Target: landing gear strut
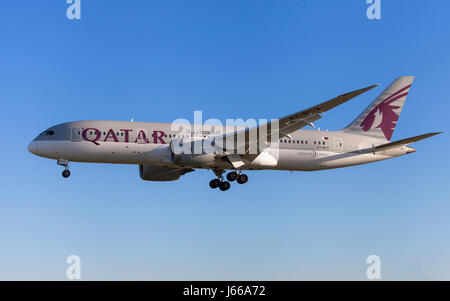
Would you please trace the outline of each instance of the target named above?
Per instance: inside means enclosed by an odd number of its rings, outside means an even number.
[[[65,168],[62,173],[62,175],[64,178],[68,178],[70,175],[71,174],[68,167],[69,161],[67,160],[62,159],[58,159],[57,162],[58,165],[62,166],[66,167]]]

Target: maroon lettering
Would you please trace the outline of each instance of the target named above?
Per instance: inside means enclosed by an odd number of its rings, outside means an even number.
[[[140,130],[138,133],[137,137],[135,141],[136,144],[138,141],[139,140],[143,140],[146,142],[144,143],[149,143],[148,139],[144,130]]]
[[[82,138],[87,141],[91,142],[97,145],[99,145],[99,143],[97,142],[100,138],[101,137],[101,133],[98,129],[94,128],[87,128],[82,131]],[[91,130],[94,130],[95,132],[95,136],[97,136],[93,139],[89,139],[87,136],[87,132]]]
[[[110,129],[107,134],[104,140],[105,142],[109,139],[111,138],[115,141],[113,142],[118,142],[118,138],[117,138],[116,134],[113,129]]]
[[[162,137],[166,134],[162,131],[154,131],[153,134],[153,141],[155,144],[158,143],[158,139],[160,143],[165,144],[166,144]],[[159,137],[158,134],[158,133],[160,133]]]
[[[120,129],[121,132],[122,130],[125,134],[124,137],[125,141],[124,142],[128,143],[129,141],[129,132],[130,132],[134,131],[130,129]]]

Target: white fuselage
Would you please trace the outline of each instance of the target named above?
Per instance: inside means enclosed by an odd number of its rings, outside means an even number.
[[[193,130],[188,132],[181,132],[170,123],[154,123],[111,121],[79,121],[66,123],[49,128],[30,143],[29,149],[32,153],[46,158],[61,159],[76,162],[152,165],[160,165],[174,167],[215,169],[213,168],[234,169],[230,162],[212,154],[191,156],[188,160],[178,161],[171,160],[169,152],[170,142],[174,139],[185,139],[215,137],[218,133],[214,128],[197,132]],[[273,143],[264,151],[265,155],[270,154],[275,160],[265,160],[262,155],[242,155],[246,163],[239,169],[263,169],[307,171],[336,168],[378,161],[410,153],[414,150],[406,146],[375,153],[371,151],[374,146],[386,143],[383,139],[340,131],[297,130],[288,137],[282,138]],[[224,128],[224,133],[233,132],[235,128]]]

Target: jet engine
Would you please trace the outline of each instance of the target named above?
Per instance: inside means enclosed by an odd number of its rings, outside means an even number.
[[[173,168],[164,166],[144,165],[139,165],[139,172],[141,180],[154,181],[172,181],[177,180],[183,175],[189,172],[194,171],[193,169],[181,168]]]

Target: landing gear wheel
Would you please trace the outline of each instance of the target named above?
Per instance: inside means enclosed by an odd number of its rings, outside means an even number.
[[[62,172],[62,176],[65,178],[68,178],[70,175],[70,171],[67,169]]]
[[[228,173],[226,177],[228,181],[233,182],[231,181],[235,181],[238,177],[238,176],[237,172],[233,172],[235,171]]]
[[[239,184],[243,184],[247,182],[248,180],[248,176],[246,174],[242,174],[238,176],[237,181]]]
[[[223,181],[221,182],[219,187],[221,191],[225,191],[229,189],[231,185],[230,184],[230,183],[226,181]]]
[[[209,184],[210,188],[214,189],[219,187],[221,183],[219,179],[214,179],[210,181]]]

